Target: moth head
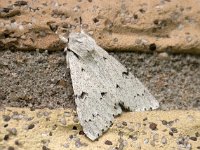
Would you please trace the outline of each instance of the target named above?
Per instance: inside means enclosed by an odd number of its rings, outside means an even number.
[[[60,40],[65,43],[68,43],[68,38],[63,35],[59,35]]]
[[[69,34],[68,49],[70,49],[70,51],[72,51],[81,57],[83,57],[87,56],[93,52],[95,48],[96,44],[95,40],[88,35],[86,34],[82,31],[83,32],[75,33],[73,32]]]
[[[65,46],[64,52],[67,52],[68,47],[67,43],[68,45],[69,40],[68,35],[70,34],[60,34],[59,37],[62,42],[66,43],[66,48]]]

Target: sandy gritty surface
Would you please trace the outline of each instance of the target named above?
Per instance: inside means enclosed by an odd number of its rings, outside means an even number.
[[[5,110],[0,112],[0,149],[18,150],[22,149],[27,150],[50,150],[80,149],[89,150],[93,149],[117,150],[140,150],[158,149],[156,150],[165,149],[169,150],[186,149],[188,150],[193,149],[200,149],[200,111],[163,111],[141,112],[134,112],[124,113],[114,121],[114,123],[107,133],[106,133],[96,141],[92,142],[84,135],[80,126],[77,121],[75,112],[70,109],[64,109],[51,110],[47,109],[30,111],[29,109],[13,108],[6,108]]]
[[[4,48],[28,50],[33,50],[37,48],[43,50],[47,49],[56,51],[65,48],[58,38],[58,34],[67,33],[80,29],[79,17],[82,17],[83,29],[94,38],[100,45],[108,50],[133,51],[163,51],[179,53],[187,52],[188,53],[200,53],[200,2],[199,0],[177,0],[153,0],[149,1],[143,0],[89,0],[38,0],[26,0],[22,1],[10,0],[0,0],[0,48]]]

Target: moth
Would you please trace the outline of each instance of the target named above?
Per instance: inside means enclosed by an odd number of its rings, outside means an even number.
[[[83,128],[84,132],[89,139],[94,140],[96,139],[109,129],[112,124],[114,120],[114,117],[120,115],[122,112],[122,107],[130,111],[142,111],[156,109],[159,107],[159,103],[143,84],[117,60],[106,52],[104,49],[97,45],[94,39],[88,35],[83,31],[79,33],[73,32],[69,34],[68,38],[63,36],[59,38],[68,44],[65,50],[67,53],[66,58],[68,67],[70,68],[70,71],[75,98],[75,102],[77,106],[77,112],[79,121]]]

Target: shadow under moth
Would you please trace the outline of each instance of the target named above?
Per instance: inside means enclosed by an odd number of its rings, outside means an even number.
[[[104,133],[111,126],[115,116],[117,116],[122,113],[122,107],[130,111],[143,111],[148,110],[155,109],[159,107],[159,103],[152,95],[142,83],[117,60],[106,52],[106,51],[96,44],[95,40],[91,37],[82,31],[79,33],[75,33],[73,32],[69,34],[68,38],[64,37],[59,37],[69,45],[65,49],[67,52],[66,58],[68,67],[70,68],[70,71],[75,98],[75,102],[77,106],[77,112],[79,121],[83,128],[84,133],[92,140],[96,139]]]

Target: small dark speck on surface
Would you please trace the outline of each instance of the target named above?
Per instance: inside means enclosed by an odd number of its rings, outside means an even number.
[[[3,119],[6,123],[7,122],[11,119],[11,117],[7,115],[3,115]]]
[[[44,147],[43,145],[42,150],[49,150],[51,149],[45,146]]]
[[[74,125],[72,129],[74,130],[77,130],[77,127],[75,126]]]
[[[157,124],[153,123],[150,123],[149,128],[152,130],[157,130]]]
[[[4,128],[8,127],[8,124],[6,124],[5,123]]]
[[[168,123],[166,120],[162,120],[162,124],[165,125],[169,124]]]
[[[8,150],[15,150],[15,148],[11,146],[10,147],[9,145]]]
[[[155,51],[156,49],[156,45],[157,44],[153,43],[149,45],[149,49],[152,51]]]
[[[73,137],[75,136],[71,135],[70,134],[69,139],[73,139]]]
[[[123,120],[122,125],[127,126],[127,122],[124,121]]]
[[[21,0],[17,1],[16,1],[14,5],[17,6],[21,6],[29,4],[25,1]]]
[[[196,137],[200,137],[200,133],[198,132],[196,132],[195,135]]]
[[[173,127],[174,128],[169,129],[172,131],[170,132],[177,133],[178,133],[178,130],[177,129]]]
[[[169,131],[169,135],[173,136],[173,132]]]
[[[20,142],[17,140],[15,140],[15,145],[20,145]]]
[[[9,135],[8,134],[4,136],[4,140],[7,141],[9,139]]]
[[[29,130],[34,128],[36,126],[34,124],[30,124],[29,126],[28,124],[28,128]]]
[[[129,138],[133,140],[134,141],[136,141],[138,138],[134,135],[129,135]]]
[[[197,141],[197,137],[190,137],[190,140],[195,141]]]
[[[108,140],[106,140],[105,143],[107,145],[112,145],[112,142]]]
[[[146,116],[143,120],[143,121],[147,121],[148,119]]]
[[[49,136],[52,136],[53,135],[52,132],[49,132]]]
[[[79,130],[79,135],[84,135],[85,133],[81,130],[80,132]]]

